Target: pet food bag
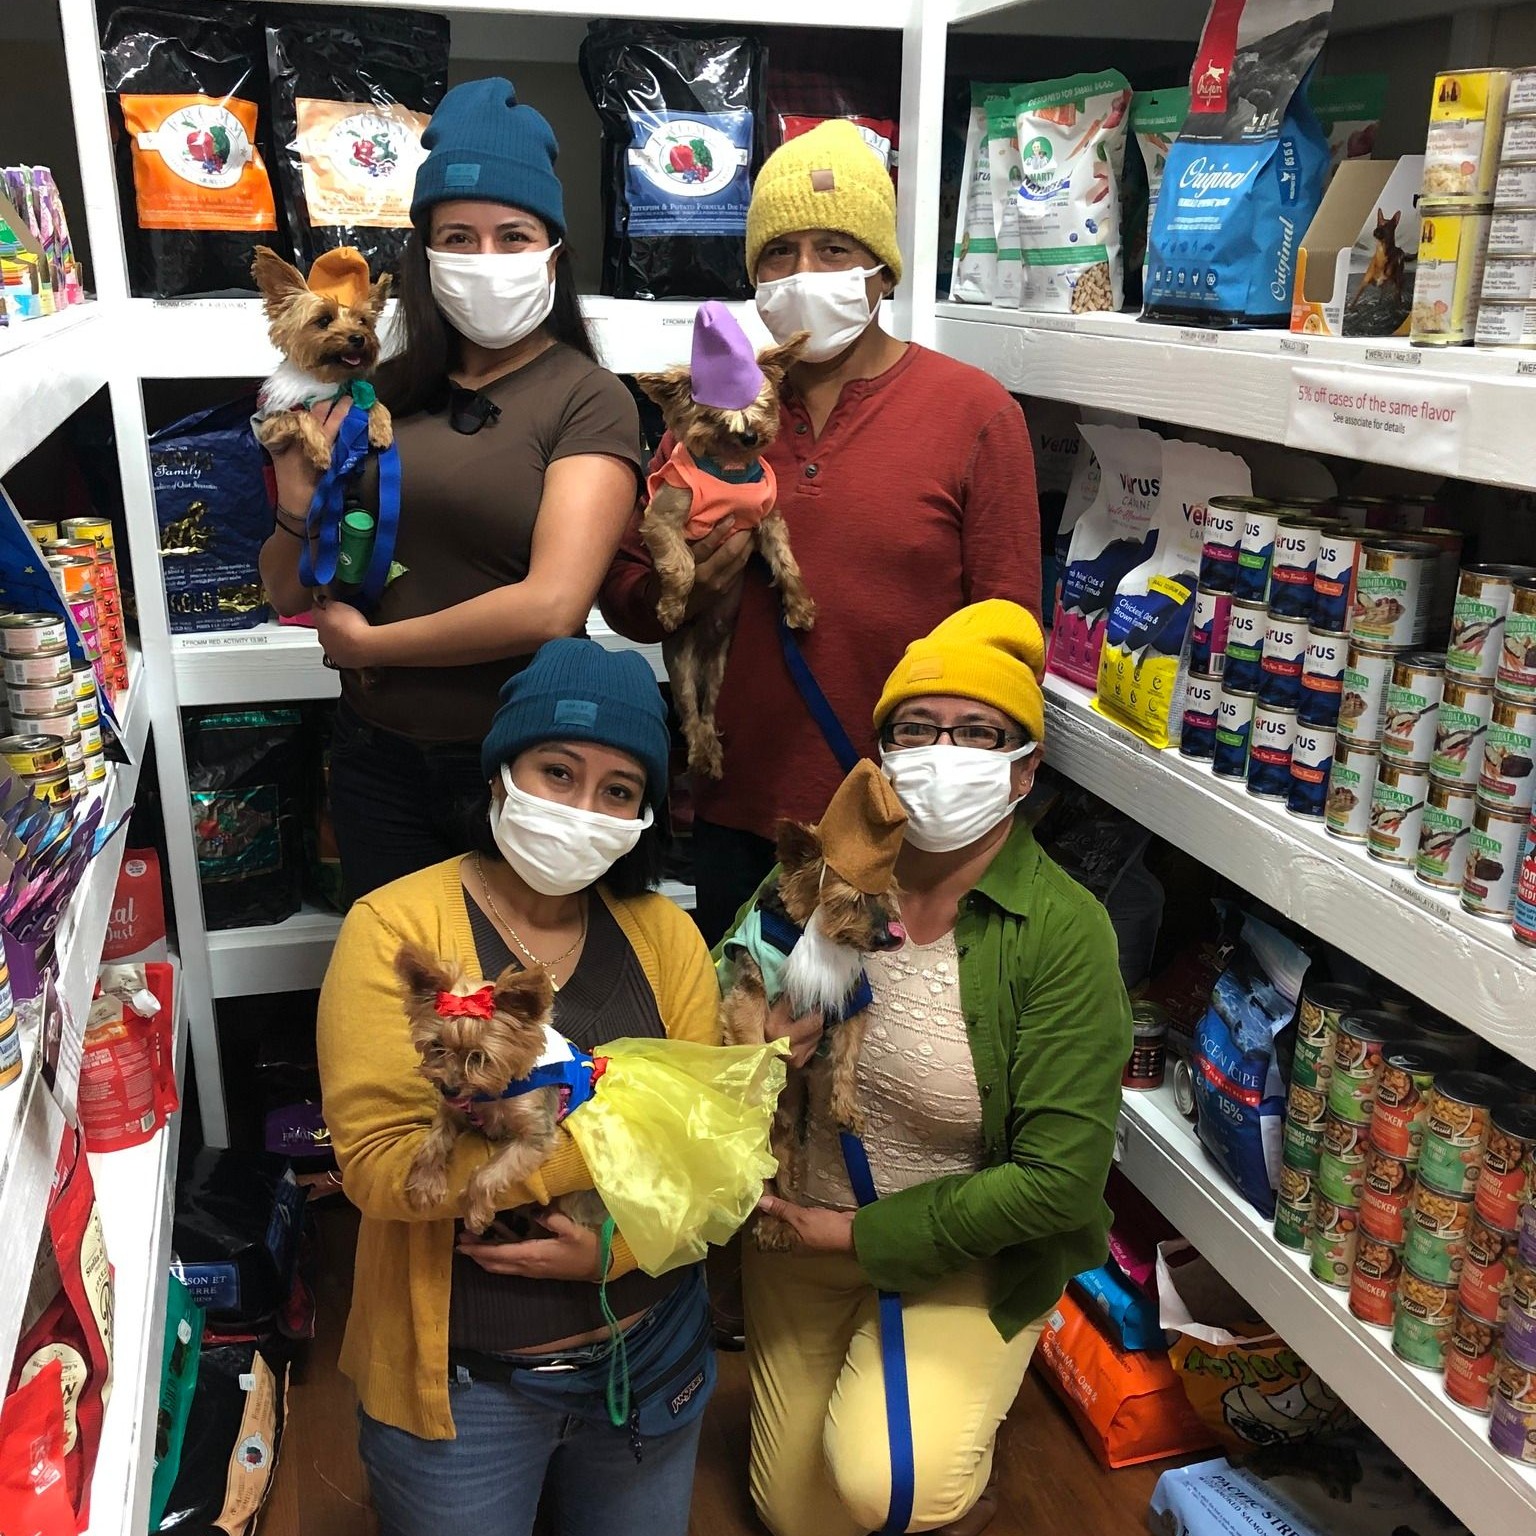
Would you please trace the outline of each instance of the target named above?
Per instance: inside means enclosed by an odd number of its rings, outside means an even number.
[[[204,1316],[179,1278],[173,1274],[168,1277],[167,1307],[162,1352],[162,1365],[154,1441],[155,1446],[148,1528],[157,1532],[178,1472],[197,1381]]]
[[[0,1402],[0,1531],[35,1536],[75,1536],[78,1528],[66,1481],[64,1391],[61,1362],[52,1360]]]
[[[449,18],[421,11],[284,5],[267,9],[265,33],[276,155],[275,168],[298,264],[305,271],[322,252],[347,245],[367,256],[372,277],[397,270],[410,225],[410,206],[416,171],[424,155],[420,139],[447,86]]]
[[[1082,1272],[1071,1279],[1069,1286],[1074,1295],[1094,1313],[1101,1327],[1107,1331],[1116,1347],[1123,1351],[1161,1351],[1165,1346],[1157,1304],[1134,1285],[1112,1260],[1097,1268]]]
[[[970,111],[967,120],[960,204],[957,216],[950,298],[957,302],[992,304],[996,291],[998,256],[998,242],[992,190],[988,130],[991,100],[1006,101],[1006,88],[972,82]]]
[[[254,7],[213,4],[161,5],[104,5],[101,24],[102,64],[114,139],[124,230],[134,294],[158,297],[254,290],[250,269],[256,244],[273,245],[279,227],[267,165],[271,155],[265,109],[266,75],[261,29]]]
[[[1247,466],[1239,456],[1188,442],[1166,439],[1162,445],[1162,484],[1149,537],[1147,559],[1121,580],[1108,615],[1098,673],[1095,709],[1159,748],[1177,746],[1181,737],[1189,626],[1198,581],[1206,503],[1212,495],[1249,495],[1251,484]]]
[[[1377,133],[1387,97],[1388,78],[1384,73],[1346,76],[1312,76],[1307,96],[1320,127],[1328,139],[1331,168],[1348,159],[1369,159],[1373,157]]]
[[[1146,182],[1146,206],[1133,231],[1127,228],[1126,263],[1128,271],[1133,264],[1141,268],[1144,276],[1148,227],[1158,200],[1170,149],[1189,111],[1189,89],[1185,87],[1134,93],[1130,108],[1130,129],[1139,149]]]
[[[1011,97],[989,99],[987,103],[987,129],[988,181],[997,251],[993,301],[995,307],[1015,309],[1020,307],[1024,279],[1017,193],[1022,177],[1016,114]]]
[[[766,36],[767,117],[774,147],[807,133],[823,122],[836,119],[850,120],[894,177],[897,163],[899,124],[900,39],[895,33],[845,32],[821,28],[773,28]]]
[[[163,1126],[179,1105],[174,1066],[172,967],[167,963],[103,966],[86,1024],[78,1093],[79,1122],[90,1152],[108,1152],[145,1143]]]
[[[102,956],[102,962],[116,964],[134,961],[164,961],[168,959],[167,933],[160,863],[155,849],[125,849],[116,885]]]
[[[1099,465],[1098,490],[1092,503],[1071,528],[1065,563],[1061,566],[1060,589],[1049,646],[1047,669],[1091,689],[1096,686],[1102,645],[1110,609],[1122,578],[1144,561],[1161,489],[1163,440],[1156,432],[1084,423],[1080,432]]]
[[[1250,916],[1243,923],[1240,941],[1212,992],[1210,1004],[1196,1029],[1193,1071],[1199,1140],[1241,1194],[1267,1219],[1274,1214],[1286,1093],[1275,1048],[1275,1036],[1292,1021],[1309,958],[1304,950],[1270,925]]]
[[[1124,75],[1112,70],[1020,87],[1012,94],[1020,174],[1015,195],[1022,268],[1021,310],[1063,313],[1118,310],[1123,302],[1120,193],[1131,91]]]
[[[247,398],[189,416],[150,435],[149,446],[170,628],[175,633],[253,628],[269,616],[258,567],[259,552],[273,525],[264,476],[264,458],[250,427],[252,404]]]
[[[282,922],[300,909],[304,874],[303,820],[312,782],[312,755],[299,710],[292,708],[255,708],[229,711],[186,711],[183,726],[196,851],[207,925],[212,930]]]
[[[1297,251],[1323,196],[1329,165],[1328,142],[1309,105],[1304,83],[1326,36],[1332,0],[1213,0],[1192,69],[1190,112],[1168,156],[1164,184],[1150,227],[1144,315],[1150,319],[1215,326],[1288,326]]]
[[[593,21],[579,51],[582,77],[603,126],[605,236],[603,292],[622,298],[748,298],[753,290],[745,266],[745,234],[752,173],[761,157],[764,117],[762,45],[752,36],[651,22]]]
[[[89,1522],[90,1487],[100,1441],[103,1415],[112,1390],[114,1287],[112,1266],[107,1253],[84,1144],[78,1132],[66,1126],[56,1164],[43,1233],[21,1322],[21,1334],[10,1373],[8,1390],[14,1392],[55,1363],[62,1367],[60,1382],[64,1429],[64,1466],[68,1496],[83,1531]]]
[[[1169,1352],[1192,1407],[1215,1441],[1234,1450],[1299,1441],[1351,1426],[1354,1417],[1332,1391],[1191,1245],[1181,1239],[1158,1245],[1158,1285],[1161,1327],[1178,1335]]]
[[[1194,1412],[1166,1354],[1118,1350],[1071,1294],[1065,1294],[1047,1318],[1031,1363],[1061,1397],[1091,1450],[1108,1469],[1130,1466],[1202,1450],[1215,1444],[1213,1436]]]

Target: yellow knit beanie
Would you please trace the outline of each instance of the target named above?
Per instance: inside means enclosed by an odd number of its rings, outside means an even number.
[[[1028,610],[1008,600],[994,599],[967,606],[940,623],[928,636],[909,645],[886,685],[873,715],[877,731],[897,706],[905,700],[925,695],[953,695],[987,703],[1016,719],[1037,742],[1044,738],[1044,704],[1041,686],[1045,661],[1045,645],[1040,625]]]
[[[893,183],[878,154],[867,144],[852,121],[833,118],[783,145],[765,161],[753,187],[747,222],[746,255],[749,278],[755,282],[759,256],[765,244],[783,235],[811,229],[827,229],[847,234],[866,246],[899,282],[903,267],[896,234],[896,202]]]

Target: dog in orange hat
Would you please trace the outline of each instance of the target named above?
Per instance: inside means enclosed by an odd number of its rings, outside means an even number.
[[[377,326],[392,283],[388,273],[371,283],[366,258],[354,248],[343,247],[323,253],[313,264],[308,278],[268,247],[258,247],[251,271],[262,296],[271,340],[284,360],[263,385],[258,396],[255,431],[258,440],[269,452],[278,453],[297,439],[313,467],[322,473],[330,467],[332,448],[308,409],[315,402],[347,395],[368,413],[369,446],[381,451],[393,444],[392,418],[368,382],[382,352]]]

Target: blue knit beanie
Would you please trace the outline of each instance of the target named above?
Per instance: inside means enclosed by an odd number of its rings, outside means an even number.
[[[549,124],[535,108],[518,104],[513,84],[501,76],[456,85],[445,94],[421,140],[428,155],[417,171],[411,208],[412,223],[423,228],[430,208],[443,201],[465,199],[512,205],[539,216],[550,228],[553,237],[564,237],[563,189],[554,169],[559,147]]]
[[[501,690],[501,703],[482,746],[482,773],[488,781],[523,750],[550,741],[584,741],[627,752],[640,761],[646,771],[646,799],[654,808],[665,805],[669,784],[670,735],[665,706],[648,662],[634,651],[610,651],[589,639],[563,638],[546,642],[535,654],[528,667],[508,680]]]

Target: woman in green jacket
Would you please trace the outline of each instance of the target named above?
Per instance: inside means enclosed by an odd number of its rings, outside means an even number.
[[[745,1285],[753,1399],[751,1481],[754,1502],[774,1536],[858,1536],[887,1524],[892,1484],[876,1291],[902,1293],[915,1486],[909,1531],[981,1531],[996,1508],[988,1489],[996,1431],[1015,1399],[1044,1318],[1072,1274],[1104,1261],[1109,1214],[1103,1199],[1131,1030],[1114,935],[1104,908],[1045,855],[1014,811],[1033,783],[1043,739],[1043,639],[1033,616],[1016,604],[994,599],[962,610],[906,650],[874,712],[884,768],[910,819],[897,869],[908,945],[868,962],[874,1001],[858,1074],[865,1146],[879,1200],[858,1210],[825,1101],[814,1103],[802,1203],[764,1202],[793,1225],[799,1241],[790,1253],[748,1252]],[[808,1054],[820,1024],[778,1016],[799,1057]]]

